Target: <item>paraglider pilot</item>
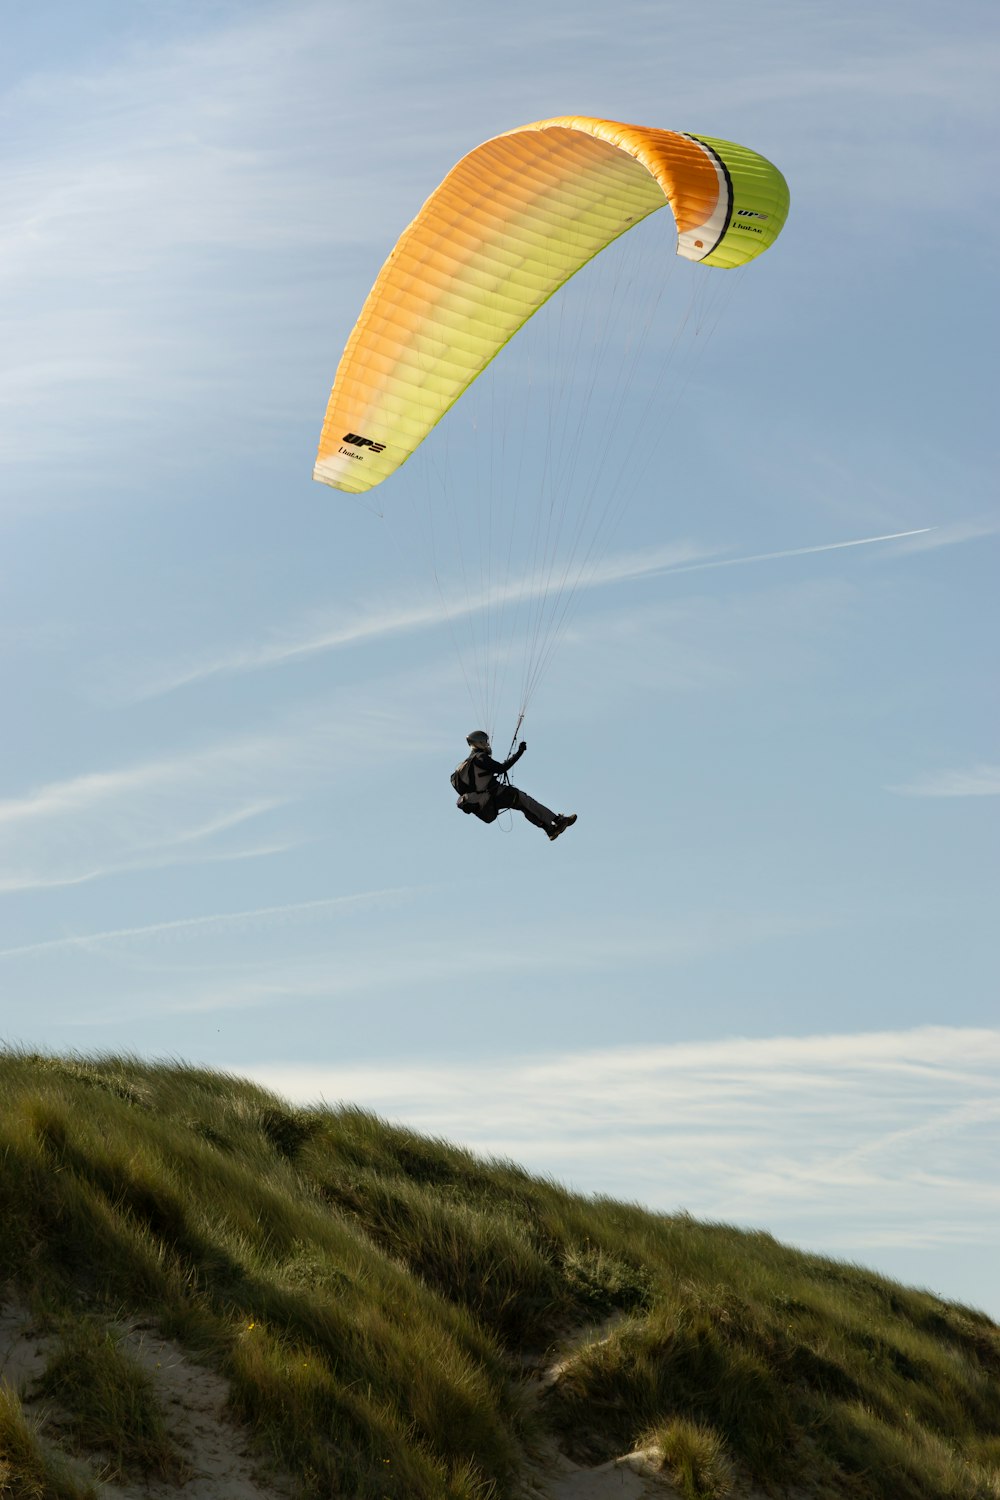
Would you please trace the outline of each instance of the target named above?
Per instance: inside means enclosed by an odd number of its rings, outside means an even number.
[[[544,830],[552,842],[577,821],[577,814],[565,815],[554,813],[523,791],[498,778],[506,775],[526,751],[526,741],[521,741],[516,752],[503,763],[493,760],[489,736],[485,730],[475,730],[466,736],[471,753],[451,776],[453,788],[460,793],[457,805],[463,812],[473,814],[486,823],[494,822],[500,811],[507,809],[521,811],[528,822]]]

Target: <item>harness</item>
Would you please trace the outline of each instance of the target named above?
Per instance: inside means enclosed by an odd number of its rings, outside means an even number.
[[[495,800],[494,788],[498,784],[494,774],[476,765],[476,757],[485,751],[475,750],[451,773],[450,781],[453,788],[458,794],[457,807],[466,814],[473,814],[488,823],[495,821],[499,813]],[[523,709],[517,723],[507,757],[508,760],[513,752],[524,717]],[[504,770],[499,778],[505,785],[510,786],[508,773]]]
[[[479,752],[473,752],[455,769],[450,778],[453,789],[459,793],[457,807],[465,813],[475,815],[485,822],[493,822],[498,814],[494,805],[493,790],[494,776],[476,764],[476,757]]]

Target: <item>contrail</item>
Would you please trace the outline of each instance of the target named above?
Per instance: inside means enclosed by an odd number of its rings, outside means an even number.
[[[373,612],[282,642],[241,650],[173,672],[157,681],[146,680],[136,699],[155,698],[216,675],[248,672],[281,665],[293,660],[349,646],[369,640],[431,628],[466,618],[498,605],[525,603],[544,595],[551,586],[551,578],[544,572],[508,581],[505,585],[458,597],[391,608],[383,614]],[[734,558],[682,563],[663,563],[645,553],[613,557],[583,572],[574,587],[584,592],[639,579],[794,557],[912,537],[937,529],[927,527],[898,533]]]
[[[653,569],[645,576],[654,576],[742,565],[763,561],[774,560],[897,540],[927,533],[937,528],[925,527],[901,532],[839,542],[725,559],[720,559]]]
[[[109,941],[134,939],[170,932],[228,926],[250,920],[358,905],[389,897],[397,897],[410,893],[411,887],[383,889],[343,896],[321,898],[302,902],[179,919],[130,928],[109,930],[48,940],[0,950],[0,958],[24,955],[65,948],[82,947]]]

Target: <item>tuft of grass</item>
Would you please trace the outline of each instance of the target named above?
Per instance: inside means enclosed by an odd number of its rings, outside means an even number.
[[[591,1245],[588,1240],[582,1247],[571,1246],[563,1252],[562,1271],[566,1287],[580,1311],[586,1309],[601,1317],[619,1311],[631,1311],[649,1304],[651,1296],[650,1274],[640,1265],[634,1265],[619,1256]]]
[[[304,1144],[320,1131],[321,1122],[306,1110],[285,1109],[274,1103],[261,1109],[259,1115],[260,1129],[278,1152],[290,1160],[294,1159]]]
[[[89,1317],[64,1325],[58,1344],[37,1383],[37,1392],[58,1404],[60,1416],[81,1448],[101,1453],[105,1463],[103,1478],[117,1480],[133,1474],[179,1480],[185,1476],[185,1463],[168,1433],[152,1379],[124,1347],[120,1335]]]
[[[734,1470],[723,1443],[716,1432],[706,1426],[681,1418],[673,1418],[653,1428],[644,1438],[642,1447],[656,1449],[663,1468],[667,1470],[673,1483],[685,1500],[723,1500],[733,1492]]]
[[[77,1480],[63,1463],[46,1449],[40,1439],[36,1428],[28,1421],[16,1390],[5,1381],[0,1380],[0,1500],[97,1500],[97,1492],[92,1484]]]

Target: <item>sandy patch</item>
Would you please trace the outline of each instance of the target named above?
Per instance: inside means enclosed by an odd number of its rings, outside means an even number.
[[[32,1382],[40,1376],[56,1341],[52,1337],[41,1334],[35,1327],[28,1311],[11,1300],[0,1304],[0,1376],[23,1395]]]
[[[183,1487],[185,1496],[195,1500],[283,1500],[294,1491],[290,1481],[287,1487],[260,1476],[260,1459],[251,1449],[247,1432],[226,1415],[229,1383],[220,1375],[193,1361],[174,1343],[161,1338],[147,1328],[132,1328],[124,1339],[129,1351],[154,1379],[169,1430],[194,1472]],[[176,1495],[177,1486],[155,1481],[147,1485],[107,1487],[108,1496],[147,1497],[158,1500]]]
[[[133,1325],[122,1329],[126,1348],[154,1380],[168,1429],[192,1472],[183,1485],[154,1479],[117,1484],[98,1482],[98,1493],[109,1500],[175,1500],[181,1487],[186,1500],[287,1500],[295,1491],[294,1483],[260,1475],[260,1460],[251,1450],[248,1433],[226,1416],[228,1385],[224,1378],[191,1360],[178,1345],[155,1334],[150,1327]],[[9,1300],[0,1309],[0,1376],[17,1388],[31,1411],[31,1386],[41,1373],[57,1339],[39,1333],[26,1309]],[[60,1448],[41,1408],[32,1413],[40,1422],[40,1433],[51,1447]],[[74,1461],[73,1468],[91,1478],[94,1471],[86,1461]]]
[[[626,1455],[594,1468],[586,1468],[578,1465],[562,1454],[553,1443],[530,1465],[525,1478],[525,1495],[537,1500],[669,1500],[679,1493],[656,1468],[649,1455],[638,1453]]]
[[[658,1467],[655,1453],[636,1452],[624,1455],[596,1467],[588,1468],[577,1464],[561,1451],[553,1439],[547,1439],[527,1465],[524,1482],[525,1494],[535,1500],[669,1500],[679,1493]],[[526,1392],[530,1404],[539,1401],[545,1391],[559,1380],[581,1350],[606,1341],[625,1319],[625,1314],[617,1313],[598,1325],[584,1325],[566,1336],[555,1353],[543,1359],[525,1361]]]

